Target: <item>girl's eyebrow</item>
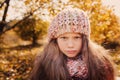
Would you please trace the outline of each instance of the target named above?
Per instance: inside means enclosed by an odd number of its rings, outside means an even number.
[[[61,37],[68,37],[64,35],[60,35],[62,36],[58,36]]]
[[[82,37],[82,35],[74,35],[77,36]]]

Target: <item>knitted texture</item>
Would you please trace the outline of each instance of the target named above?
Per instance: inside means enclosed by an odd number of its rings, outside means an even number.
[[[76,8],[68,8],[70,9],[66,9],[60,12],[52,21],[48,29],[48,39],[50,40],[54,38],[56,38],[60,35],[66,32],[75,32],[83,34],[89,37],[90,35],[90,26],[88,18],[85,14],[84,11],[81,10]]]
[[[71,77],[77,77],[81,79],[86,79],[88,74],[88,70],[87,65],[86,65],[84,60],[79,57],[78,59],[67,59],[67,66],[69,73]]]

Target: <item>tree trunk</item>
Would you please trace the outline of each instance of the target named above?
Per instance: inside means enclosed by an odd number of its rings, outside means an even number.
[[[6,27],[6,23],[4,22],[0,22],[0,35],[3,31],[5,25]]]
[[[2,21],[5,21],[6,19],[6,17],[8,10],[10,0],[7,0],[5,1],[6,5],[4,12],[2,19]]]
[[[37,41],[37,37],[35,33],[35,31],[33,31],[32,43],[33,46],[36,46],[38,44]]]

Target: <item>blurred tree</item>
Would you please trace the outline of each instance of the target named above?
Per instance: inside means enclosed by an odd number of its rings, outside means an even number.
[[[45,35],[46,34],[48,25],[48,22],[40,20],[41,19],[36,20],[33,18],[29,18],[27,19],[21,23],[14,29],[23,40],[31,40],[32,41],[32,45],[38,44],[37,43],[38,38],[42,38],[44,34]]]

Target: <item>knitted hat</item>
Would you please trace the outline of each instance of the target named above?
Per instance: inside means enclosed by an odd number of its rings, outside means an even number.
[[[56,38],[60,35],[66,32],[75,32],[83,34],[87,36],[88,38],[90,35],[90,26],[88,18],[85,14],[84,11],[81,10],[76,8],[68,8],[70,9],[66,9],[60,12],[52,21],[48,29],[48,39],[50,40],[54,38]]]

